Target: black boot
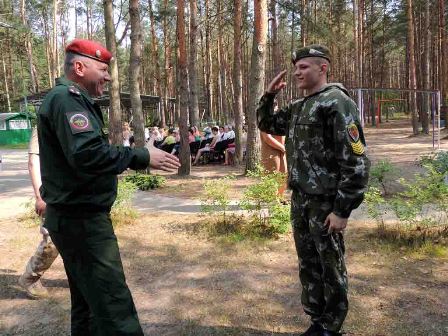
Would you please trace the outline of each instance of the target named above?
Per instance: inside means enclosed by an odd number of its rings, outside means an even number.
[[[320,333],[323,329],[321,325],[316,323],[312,323],[312,325],[303,333],[299,335],[302,336],[320,336]]]

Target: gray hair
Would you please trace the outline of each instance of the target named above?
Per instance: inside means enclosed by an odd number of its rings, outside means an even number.
[[[83,56],[75,53],[69,52],[67,52],[65,57],[64,66],[64,71],[65,75],[69,74],[72,70],[73,68],[74,62],[78,60],[82,60],[84,63],[87,59],[88,61],[88,57]]]

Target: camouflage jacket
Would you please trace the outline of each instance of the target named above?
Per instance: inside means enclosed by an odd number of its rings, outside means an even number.
[[[293,101],[274,114],[273,107],[274,94],[266,93],[262,96],[257,111],[258,126],[262,131],[277,135],[286,135],[286,148],[289,174],[288,181],[291,189],[310,195],[318,195],[334,197],[334,203],[333,212],[340,217],[348,218],[352,210],[358,207],[362,202],[367,185],[370,162],[365,153],[365,140],[358,117],[358,110],[354,102],[349,96],[345,88],[339,84],[327,84],[319,91],[309,96]]]

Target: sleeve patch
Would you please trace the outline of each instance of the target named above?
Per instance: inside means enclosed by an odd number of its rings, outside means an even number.
[[[364,146],[360,140],[359,140],[355,142],[351,142],[351,146],[354,154],[359,155],[365,154],[364,153],[365,149]]]
[[[76,111],[78,112],[67,112],[66,115],[73,135],[74,134],[86,132],[93,131],[93,129],[89,118],[87,112],[80,112]]]
[[[359,137],[360,137],[358,128],[357,128],[356,124],[352,123],[347,126],[347,132],[351,140],[351,141],[355,143],[359,141]]]

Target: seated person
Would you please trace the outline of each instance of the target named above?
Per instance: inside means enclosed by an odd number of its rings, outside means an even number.
[[[188,131],[189,132],[188,137],[189,144],[190,144],[196,141],[195,132],[194,128],[192,127],[190,127]]]
[[[232,164],[233,166],[235,163],[235,159],[234,161],[235,156],[235,152],[236,148],[235,143],[230,143],[224,153],[225,153],[225,160],[224,165],[228,165]],[[243,154],[246,150],[247,138],[247,133],[243,131],[241,137],[241,146],[243,150]]]
[[[208,152],[212,149],[215,148],[216,144],[220,140],[219,133],[219,129],[217,126],[213,126],[211,130],[212,130],[213,138],[212,142],[210,144],[206,144],[204,148],[200,148],[197,153],[195,159],[193,163],[193,165],[197,165],[202,154],[206,152]]]
[[[172,155],[178,155],[180,148],[180,133],[178,129],[174,129],[173,134],[173,135],[175,139],[175,143],[171,152]]]
[[[176,143],[176,132],[178,131],[172,128],[168,130],[168,135],[163,141],[160,145],[160,149],[161,149],[167,152],[171,152],[172,151],[174,146]]]

